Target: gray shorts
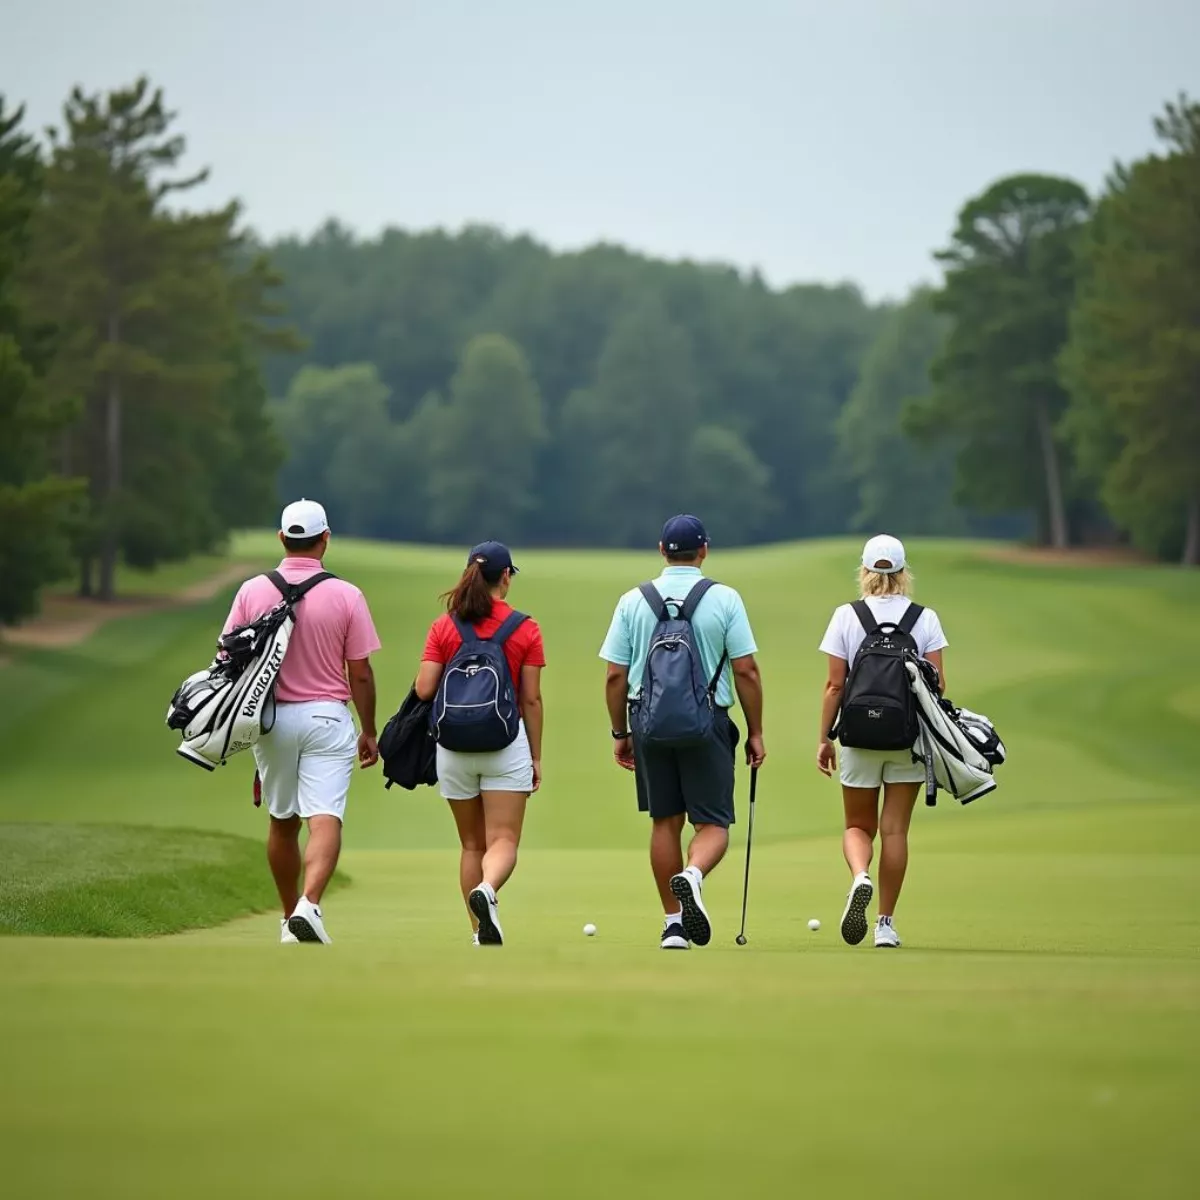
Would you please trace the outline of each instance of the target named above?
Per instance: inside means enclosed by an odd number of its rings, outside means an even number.
[[[734,759],[741,734],[725,709],[717,711],[714,739],[706,745],[679,750],[640,745],[634,737],[634,750],[638,809],[657,819],[685,814],[691,824],[710,824],[726,827],[734,823]]]

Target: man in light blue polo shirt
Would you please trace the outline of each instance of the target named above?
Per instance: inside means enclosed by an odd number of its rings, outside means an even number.
[[[714,583],[697,604],[690,623],[707,681],[720,670],[715,689],[716,719],[713,739],[701,745],[680,748],[646,745],[631,735],[628,720],[628,701],[639,694],[652,637],[662,612],[653,610],[638,587],[620,599],[599,656],[608,662],[606,693],[617,764],[635,772],[639,810],[648,812],[652,821],[650,859],[665,915],[661,944],[663,949],[688,949],[691,943],[704,946],[711,938],[711,924],[701,896],[704,877],[722,860],[728,846],[728,827],[734,820],[734,757],[740,734],[728,714],[736,694],[747,723],[746,760],[754,768],[766,759],[762,730],[762,684],[754,655],[757,651],[742,597],[731,587]],[[707,556],[708,538],[700,519],[684,513],[665,522],[659,548],[667,564],[652,585],[672,616],[680,613],[694,585],[703,578],[702,566]],[[680,837],[686,820],[696,828],[684,863]]]

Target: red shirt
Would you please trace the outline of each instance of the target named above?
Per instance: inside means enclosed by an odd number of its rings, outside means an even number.
[[[535,620],[526,619],[509,638],[503,647],[515,688],[519,689],[521,666],[542,667],[546,665],[541,631]],[[431,627],[422,657],[423,661],[448,664],[461,645],[462,640],[449,614],[438,617]],[[494,598],[491,616],[473,626],[478,636],[486,638],[493,634],[514,610],[508,603]]]

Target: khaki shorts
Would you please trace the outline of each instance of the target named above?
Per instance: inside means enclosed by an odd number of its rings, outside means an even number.
[[[845,786],[856,788],[877,789],[885,783],[918,783],[925,780],[924,763],[913,761],[911,751],[881,751],[860,749],[852,747],[839,747],[840,781]]]

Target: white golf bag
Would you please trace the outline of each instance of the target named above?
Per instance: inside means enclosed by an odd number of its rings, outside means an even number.
[[[275,717],[275,688],[295,624],[294,606],[314,585],[334,576],[322,571],[296,585],[289,584],[275,571],[268,575],[283,597],[275,607],[247,625],[234,629],[219,639],[217,653],[209,667],[191,675],[179,686],[168,707],[166,724],[181,733],[183,741],[176,751],[180,756],[210,771],[230,757],[255,745],[261,734],[272,729]]]
[[[937,671],[931,664],[914,658],[906,663],[917,704],[920,733],[913,756],[923,761],[926,774],[926,804],[934,805],[938,787],[944,788],[964,805],[994,790],[997,785],[993,775],[994,767],[1005,761],[1006,749],[990,720],[980,714],[957,708],[937,692]]]

